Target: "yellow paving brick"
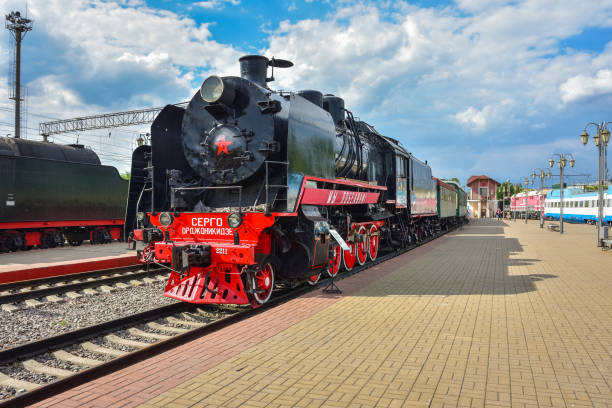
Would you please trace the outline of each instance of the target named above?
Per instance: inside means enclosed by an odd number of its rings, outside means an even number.
[[[582,225],[567,225],[564,236],[539,229],[536,222],[529,223],[477,220],[454,233],[430,244],[419,256],[407,255],[377,266],[390,271],[354,294],[342,298],[327,308],[267,339],[152,400],[151,404],[181,404],[208,396],[197,404],[227,402],[221,405],[266,406],[471,406],[575,406],[612,405],[612,328],[612,252],[602,252],[594,246],[594,228]]]

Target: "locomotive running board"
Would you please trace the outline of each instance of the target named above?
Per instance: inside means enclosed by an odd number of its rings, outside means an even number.
[[[338,243],[341,247],[342,249],[347,251],[351,249],[350,248],[343,239],[338,232],[334,229],[330,229],[329,231],[332,236]]]

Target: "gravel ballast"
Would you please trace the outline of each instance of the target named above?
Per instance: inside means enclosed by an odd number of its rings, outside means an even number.
[[[7,349],[23,344],[112,320],[177,302],[178,301],[163,296],[165,282],[157,282],[141,286],[119,289],[110,293],[102,293],[92,296],[85,295],[79,298],[56,304],[47,303],[35,308],[27,308],[10,312],[0,311],[0,327],[6,328],[0,332],[0,349]]]

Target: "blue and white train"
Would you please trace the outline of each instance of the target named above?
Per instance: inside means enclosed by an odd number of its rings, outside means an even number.
[[[578,188],[565,188],[564,193],[563,202],[564,206],[563,217],[565,221],[580,223],[596,224],[598,217],[598,192],[584,192]],[[545,218],[552,220],[559,220],[560,212],[560,190],[554,190],[548,193],[545,202]],[[612,185],[604,193],[604,224],[612,225]]]

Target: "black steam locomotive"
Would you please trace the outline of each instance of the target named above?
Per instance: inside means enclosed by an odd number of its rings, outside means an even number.
[[[206,79],[186,109],[168,105],[152,124],[151,146],[142,146],[134,152],[126,228],[134,228],[133,237],[148,244],[139,255],[142,262],[168,263],[172,269],[165,292],[166,296],[194,303],[214,303],[263,304],[269,299],[276,280],[315,284],[323,273],[333,276],[341,269],[350,270],[356,265],[376,259],[380,245],[395,248],[404,247],[433,235],[439,227],[435,183],[429,166],[414,157],[394,139],[382,135],[372,126],[355,118],[339,97],[312,90],[297,92],[275,92],[266,85],[273,77],[274,68],[292,67],[290,61],[251,55],[240,58],[241,77],[220,77],[213,75]],[[272,76],[266,77],[271,66]]]

